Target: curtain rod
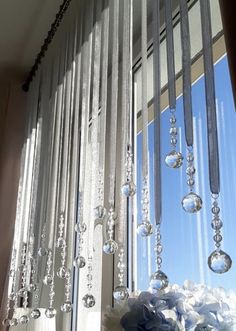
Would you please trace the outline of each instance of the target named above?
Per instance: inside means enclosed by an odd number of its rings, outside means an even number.
[[[68,9],[71,0],[64,0],[61,6],[60,7],[55,19],[51,26],[50,30],[49,30],[46,38],[45,39],[40,51],[36,57],[34,64],[31,69],[29,73],[27,78],[22,86],[23,91],[27,92],[29,91],[29,87],[34,77],[43,58],[44,57],[49,45],[52,41],[63,18],[67,9]]]

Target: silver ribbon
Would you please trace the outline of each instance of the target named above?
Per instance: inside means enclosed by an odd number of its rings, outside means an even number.
[[[161,85],[160,62],[160,0],[152,0],[153,20],[153,62],[154,84],[154,97],[153,101],[154,113],[154,177],[155,199],[155,215],[156,225],[161,223],[162,194],[161,179],[161,107],[160,103],[161,93]]]
[[[210,7],[209,0],[200,0],[201,19],[202,29],[203,52],[205,79],[206,100],[207,122],[208,144],[209,171],[210,187],[212,193],[217,195],[220,191],[220,182],[219,159],[218,143],[217,126],[216,104],[215,97],[214,67],[213,62],[212,38]]]
[[[191,46],[190,41],[189,24],[188,9],[187,0],[180,0],[180,7],[181,35],[182,53],[183,75],[183,94],[184,112],[184,116],[185,132],[186,142],[188,146],[193,146],[193,123],[192,106],[191,83]]]
[[[171,5],[172,0],[165,0],[165,10],[166,32],[166,38],[167,56],[167,60],[168,82],[168,87],[169,103],[170,109],[175,109],[176,107],[176,96],[175,75],[175,69],[174,48],[173,32],[172,13],[172,3]]]
[[[110,124],[110,176],[109,197],[109,201],[110,205],[115,206],[115,197],[116,167],[117,135],[117,118],[118,96],[118,72],[119,50],[119,0],[113,0],[113,34],[112,38],[113,42],[112,49],[112,77],[111,75],[112,83],[111,81],[112,87],[111,93]]]
[[[110,13],[109,0],[106,0],[104,6],[102,14],[102,65],[101,88],[101,111],[100,116],[99,139],[100,144],[99,161],[99,170],[101,174],[101,178],[103,185],[103,191],[104,187],[105,155],[106,138],[107,122],[107,92],[108,70],[108,56],[109,34],[109,15]],[[104,192],[103,194],[103,201],[100,202],[103,206],[104,202]]]
[[[143,179],[148,178],[149,171],[148,167],[148,114],[147,91],[147,2],[146,0],[142,0],[142,35],[141,39],[142,43],[142,51],[141,49],[142,57],[142,171]]]

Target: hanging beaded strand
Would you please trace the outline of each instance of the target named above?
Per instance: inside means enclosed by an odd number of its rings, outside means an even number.
[[[115,209],[115,195],[116,173],[116,168],[117,138],[117,123],[118,101],[118,91],[119,65],[118,67],[119,59],[119,20],[120,16],[119,7],[119,0],[113,0],[113,30],[112,61],[112,66],[111,101],[110,132],[110,154],[109,167],[110,175],[109,198],[109,208],[107,220],[107,228],[108,238],[103,245],[103,249],[104,253],[109,254],[114,254],[118,249],[118,245],[114,238],[114,229],[115,223],[117,216]]]
[[[212,209],[211,208],[213,218],[212,221],[211,226],[214,231],[213,241],[214,239],[216,249],[211,253],[208,259],[208,265],[211,270],[216,273],[221,274],[226,272],[231,268],[232,264],[232,260],[230,256],[221,249],[221,246],[223,238],[222,235],[221,230],[223,226],[223,222],[220,218],[220,208],[218,204],[218,195],[214,194],[212,196],[213,200]]]
[[[79,222],[76,224],[75,229],[77,233],[77,255],[74,260],[74,266],[77,268],[84,268],[86,264],[86,261],[83,255],[82,255],[84,240],[84,235],[87,229],[87,227],[85,223],[83,221],[83,211],[82,198],[80,195],[79,201],[78,218]]]
[[[39,287],[38,285],[34,293],[33,298],[33,304],[32,309],[30,315],[30,316],[32,319],[36,319],[40,318],[41,314],[40,310],[39,309],[40,290]]]
[[[55,285],[54,282],[54,278],[53,259],[53,252],[50,248],[48,251],[46,267],[46,274],[43,280],[43,283],[48,286],[49,286],[49,308],[46,309],[45,314],[47,318],[52,318],[56,316],[56,309],[53,307],[54,303],[55,292],[54,289]]]
[[[148,135],[148,115],[147,92],[147,1],[143,0],[142,2],[142,198],[141,202],[142,206],[142,222],[138,225],[137,229],[137,233],[143,237],[150,236],[153,232],[153,228],[149,218],[149,168]]]
[[[214,272],[220,274],[228,272],[232,265],[232,261],[230,256],[221,249],[222,236],[221,229],[223,224],[219,217],[220,209],[218,205],[218,199],[220,191],[220,171],[217,127],[216,101],[215,92],[214,70],[213,57],[212,32],[211,25],[211,17],[210,4],[209,0],[200,0],[200,6],[202,30],[203,52],[205,79],[207,123],[208,147],[209,176],[210,188],[214,202],[212,206],[213,219],[211,225],[215,232],[214,238],[216,249],[210,255],[208,259],[208,267]]]
[[[181,153],[176,151],[177,139],[178,134],[178,130],[176,126],[176,118],[175,114],[176,110],[176,98],[175,75],[175,68],[174,51],[173,32],[172,13],[172,9],[171,0],[165,0],[165,10],[166,32],[167,59],[168,83],[169,106],[171,115],[170,118],[170,132],[169,130],[170,138],[170,142],[172,149],[170,153],[166,155],[165,162],[168,167],[173,168],[178,168],[182,166],[183,161],[183,157]]]
[[[41,236],[40,237],[40,246],[38,250],[38,255],[41,257],[46,256],[47,252],[46,245],[46,223],[44,223]]]
[[[17,297],[15,290],[16,290],[16,251],[17,250],[13,249],[12,256],[11,265],[9,273],[9,283],[11,287],[11,290],[9,295],[7,299],[6,310],[6,317],[3,319],[2,324],[4,326],[17,326],[18,324],[18,320],[15,318],[14,317],[15,308],[13,305],[12,309],[13,311],[11,319],[10,316],[11,304],[12,300],[15,304],[15,297]]]
[[[23,244],[21,266],[21,287],[19,291],[19,296],[22,296],[23,298],[23,307],[25,311],[26,313],[26,311],[28,304],[28,300],[27,281],[27,245],[25,244]],[[24,313],[20,318],[19,321],[20,324],[24,325],[28,323],[29,321],[29,317]]]

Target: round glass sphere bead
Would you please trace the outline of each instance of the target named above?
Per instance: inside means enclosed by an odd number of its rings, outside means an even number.
[[[86,294],[82,299],[84,307],[88,308],[92,308],[95,304],[95,300],[94,296],[90,294]]]
[[[149,222],[143,222],[139,224],[138,223],[137,231],[138,235],[142,235],[140,236],[145,237],[152,235],[153,233],[153,227],[151,223]]]
[[[22,315],[19,320],[19,323],[23,325],[28,324],[29,320],[29,317],[26,315]]]
[[[49,307],[51,308],[47,308],[45,312],[46,317],[49,318],[54,318],[55,317],[57,312],[55,308]]]
[[[38,319],[41,315],[41,313],[39,309],[33,309],[30,314],[31,318],[36,319]]]
[[[72,303],[69,301],[64,302],[61,306],[61,311],[65,313],[70,313],[72,310]]]
[[[74,266],[77,268],[84,268],[86,264],[86,261],[84,257],[82,256],[77,256],[74,261]]]
[[[29,284],[28,289],[29,292],[34,292],[38,289],[37,288],[36,284]]]
[[[57,239],[57,243],[56,244],[57,248],[60,248],[61,249],[65,247],[66,243],[65,239],[60,237],[60,238]]]
[[[160,270],[159,270],[155,272],[154,272],[151,277],[150,283],[150,287],[154,290],[162,290],[166,288],[168,286],[169,282],[168,278],[166,274]]]
[[[62,279],[66,278],[66,273],[67,275],[68,270],[65,266],[61,266],[57,271],[57,276]]]
[[[202,207],[202,201],[201,197],[196,194],[192,192],[191,192],[185,196],[182,201],[182,206],[185,211],[190,213],[194,213],[199,211]]]
[[[195,167],[193,166],[188,166],[186,170],[186,174],[190,176],[194,175],[196,170],[195,171]]]
[[[182,166],[183,161],[183,157],[181,153],[174,150],[172,151],[166,155],[165,162],[168,167],[173,168],[178,168]]]
[[[221,274],[225,273],[226,272],[230,269],[232,265],[232,261],[230,256],[226,253],[223,251],[219,249],[213,251],[211,255],[209,256],[208,261],[208,265],[211,270],[216,273]]]
[[[176,127],[171,127],[169,132],[171,136],[172,135],[175,136],[179,133],[178,132]]]
[[[118,249],[118,244],[112,239],[110,239],[106,241],[105,242],[103,246],[103,249],[104,253],[111,255],[111,254],[115,254],[115,253]]]
[[[218,218],[214,219],[213,218],[211,225],[214,230],[220,230],[222,227],[223,226],[223,222]]]
[[[2,325],[5,326],[9,326],[10,324],[10,320],[7,318],[6,318],[2,321]]]
[[[47,252],[46,248],[42,247],[41,246],[38,250],[38,255],[41,257],[45,256],[47,253]]]
[[[96,219],[100,219],[100,220],[104,218],[106,216],[107,212],[105,207],[100,205],[98,206],[94,209],[95,213],[95,217]]]
[[[128,181],[122,186],[121,190],[122,194],[123,194],[127,197],[131,197],[135,195],[136,191],[136,186],[132,181]]]
[[[118,301],[123,301],[128,299],[129,295],[128,289],[124,286],[120,285],[121,286],[118,286],[114,289],[113,294],[114,299]]]
[[[16,318],[12,318],[9,322],[10,322],[10,326],[12,326],[13,327],[18,325],[18,320]]]
[[[83,233],[86,232],[87,228],[86,224],[84,223],[80,223],[82,222],[78,223],[75,225],[75,231],[79,233]]]
[[[48,286],[52,285],[53,281],[53,276],[49,274],[45,275],[45,277],[43,279],[43,283],[46,285],[50,285]]]

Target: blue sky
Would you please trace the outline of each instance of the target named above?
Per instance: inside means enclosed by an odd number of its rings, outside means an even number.
[[[186,182],[186,161],[180,169],[171,169],[166,167],[164,163],[165,155],[170,152],[169,135],[169,120],[170,114],[168,110],[162,113],[162,187],[163,196],[162,201],[162,232],[164,249],[163,254],[163,265],[162,269],[168,276],[171,283],[183,284],[186,279],[212,286],[219,286],[236,289],[236,216],[236,159],[235,146],[236,118],[229,75],[227,59],[225,55],[215,66],[215,77],[217,105],[218,131],[220,155],[221,183],[221,190],[219,202],[221,209],[221,218],[224,224],[223,231],[223,248],[231,257],[234,264],[228,273],[221,275],[217,275],[210,271],[207,265],[208,255],[214,250],[213,239],[213,231],[211,227],[211,196],[209,188],[206,122],[205,98],[204,89],[204,79],[202,78],[195,82],[192,88],[194,123],[195,162],[196,172],[195,178],[196,182],[195,191],[203,198],[203,208],[198,214],[190,215],[183,211],[181,204],[182,197],[189,191]],[[154,236],[148,240],[138,237],[138,256],[137,260],[138,270],[138,281],[137,288],[142,289],[148,288],[150,274],[155,271],[154,252]],[[186,146],[184,133],[183,110],[183,101],[181,96],[177,102],[176,118],[179,129],[178,149],[186,156]],[[153,180],[153,123],[149,127],[150,170],[151,222],[154,218],[153,197],[154,193]],[[141,212],[140,206],[141,194],[141,145],[142,133],[137,138],[138,159],[137,180],[137,190],[138,222],[140,222]]]

